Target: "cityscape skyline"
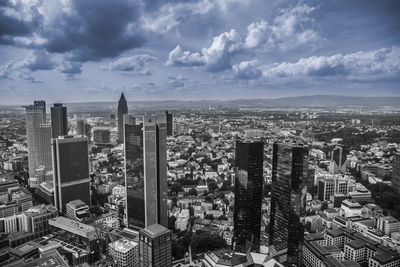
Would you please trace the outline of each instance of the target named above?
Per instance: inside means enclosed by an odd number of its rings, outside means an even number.
[[[164,99],[203,99],[205,95],[212,99],[226,99],[234,95],[239,98],[272,98],[289,96],[336,93],[346,95],[385,96],[399,96],[399,82],[398,78],[400,61],[398,1],[392,0],[382,3],[373,0],[363,1],[282,1],[271,3],[260,0],[245,1],[235,0],[212,2],[208,0],[192,1],[119,1],[115,3],[107,1],[57,1],[28,1],[18,4],[8,0],[0,6],[1,20],[5,22],[0,34],[0,54],[1,104],[28,102],[44,97],[50,102],[102,101],[112,98],[115,93],[123,90],[137,100]],[[101,21],[109,21],[107,28],[102,27]]]

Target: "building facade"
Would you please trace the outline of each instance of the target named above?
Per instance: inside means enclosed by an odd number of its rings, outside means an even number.
[[[125,162],[126,196],[126,212],[128,227],[133,228],[140,229],[152,224],[157,223],[167,227],[168,223],[167,212],[167,183],[166,179],[167,175],[166,154],[166,121],[165,116],[141,116],[142,123],[136,125],[136,118],[129,115],[124,115]]]
[[[26,113],[26,128],[28,148],[28,157],[29,173],[30,177],[34,177],[36,174],[36,170],[40,165],[44,165],[47,170],[51,170],[52,165],[51,162],[51,148],[50,144],[51,134],[51,125],[46,124],[46,105],[45,101],[41,100],[42,101],[34,101],[34,105],[24,106]]]
[[[273,143],[272,174],[272,190],[270,220],[269,239],[269,243],[278,253],[281,261],[286,261],[288,266],[301,266],[301,258],[303,246],[307,187],[303,183],[303,179],[307,177],[308,161],[308,148],[301,144],[286,142],[282,143]]]
[[[89,164],[88,153],[88,142],[87,137],[81,136],[76,136],[68,135],[52,139],[53,170],[53,181],[55,206],[61,213],[65,213],[66,209],[66,204],[72,200],[79,199],[90,205],[91,201],[90,192]]]
[[[55,103],[53,107],[51,107],[51,118],[52,132],[52,136],[53,138],[57,138],[59,136],[67,135],[68,133],[68,124],[67,111],[67,107],[64,107],[63,104],[59,103]]]
[[[124,124],[123,120],[124,114],[126,114],[128,113],[128,109],[127,102],[123,93],[122,93],[120,98],[118,102],[118,141],[119,143],[123,143],[124,141],[124,135],[123,124]]]
[[[260,246],[261,209],[263,184],[263,159],[264,143],[261,141],[236,141],[236,169],[234,217],[234,247],[235,251],[246,253],[248,251],[259,252]]]
[[[141,230],[139,235],[140,261],[140,267],[168,267],[172,266],[172,235],[171,231],[161,225],[157,224],[152,225],[148,226]]]

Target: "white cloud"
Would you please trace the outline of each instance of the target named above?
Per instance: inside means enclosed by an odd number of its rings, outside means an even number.
[[[254,60],[250,61],[244,61],[239,64],[233,65],[232,69],[236,78],[241,79],[249,80],[253,79],[257,79],[261,77],[262,73],[260,69],[258,68],[257,64],[257,60]]]
[[[180,3],[174,4],[170,3],[163,5],[155,15],[154,13],[144,14],[142,18],[142,26],[145,30],[154,32],[159,33],[166,33],[191,17],[208,13],[211,10],[217,5],[211,1],[207,0],[203,0],[196,3],[191,2],[185,3]]]
[[[261,67],[263,71],[263,76],[270,77],[283,77],[306,76],[327,76],[344,75],[351,79],[366,79],[373,78],[377,76],[385,76],[398,75],[400,72],[400,47],[394,46],[395,47],[364,52],[362,51],[346,55],[338,54],[331,56],[314,56],[307,58],[302,58],[295,63],[283,62]]]
[[[166,63],[167,65],[184,66],[198,66],[205,65],[209,71],[217,72],[225,70],[231,68],[231,58],[237,51],[241,50],[242,42],[240,37],[238,33],[233,29],[231,31],[222,33],[214,38],[212,44],[207,48],[202,48],[201,53],[193,53],[189,51],[183,51],[179,45],[173,50],[169,54],[169,58]]]
[[[117,71],[126,72],[132,72],[138,75],[150,75],[153,73],[148,69],[147,69],[145,65],[149,62],[157,59],[158,58],[148,55],[144,54],[142,55],[135,55],[133,56],[120,58],[102,67],[103,70]]]

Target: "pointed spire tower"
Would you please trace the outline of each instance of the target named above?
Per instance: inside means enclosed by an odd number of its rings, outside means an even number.
[[[120,143],[124,143],[123,124],[123,116],[128,113],[128,108],[126,99],[123,92],[122,94],[121,92],[121,96],[118,102],[118,142]]]

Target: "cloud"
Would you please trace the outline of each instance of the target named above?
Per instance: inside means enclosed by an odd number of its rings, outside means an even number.
[[[282,50],[292,49],[299,46],[307,44],[314,44],[322,39],[317,31],[307,28],[312,20],[309,15],[315,9],[303,4],[290,8],[279,10],[279,15],[273,19],[272,25],[268,24],[265,20],[251,23],[247,28],[247,33],[243,42],[238,32],[234,29],[214,37],[212,44],[207,48],[203,48],[200,53],[196,52],[184,51],[179,45],[169,53],[169,57],[166,64],[172,66],[198,66],[205,65],[207,70],[211,72],[220,72],[232,68],[232,58],[237,54],[251,52],[255,49],[263,47],[271,51],[272,48],[278,48]]]
[[[248,31],[245,40],[244,48],[251,49],[262,47],[269,49],[278,48],[282,50],[292,49],[307,44],[314,45],[323,40],[323,39],[318,32],[312,29],[312,21],[310,14],[316,9],[305,4],[298,5],[292,8],[279,9],[278,16],[274,18],[272,24],[270,25],[264,20],[250,24],[247,29]]]
[[[52,58],[47,52],[40,50],[35,50],[29,57],[19,63],[17,63],[19,69],[20,68],[26,68],[30,70],[30,71],[43,70],[50,70],[54,68],[55,64],[55,63]]]
[[[400,74],[400,47],[394,46],[391,48],[386,48],[364,52],[362,51],[345,55],[339,54],[331,56],[314,56],[306,58],[302,58],[296,62],[292,63],[284,62],[261,67],[263,70],[263,76],[270,77],[321,76],[334,76],[341,75],[346,76],[351,79],[368,79],[380,76],[392,76]]]
[[[259,22],[255,22],[250,24],[247,29],[248,31],[245,41],[244,47],[248,49],[256,48],[263,44],[267,42],[271,30],[270,27],[266,21],[262,20]]]
[[[114,1],[104,0],[73,0],[51,1],[32,0],[30,1],[9,1],[0,8],[0,43],[32,48],[43,48],[52,53],[66,53],[71,60],[81,62],[117,56],[124,51],[141,46],[145,41],[143,31],[139,22],[142,10],[142,3],[138,0],[131,1],[127,0]]]
[[[152,61],[157,59],[158,58],[148,55],[144,54],[142,55],[135,55],[133,56],[120,58],[102,67],[103,70],[115,71],[128,72],[132,72],[138,75],[151,75],[152,73],[150,70],[145,67],[145,64]]]
[[[184,82],[188,80],[181,75],[175,76],[170,76],[172,75],[168,76],[168,85],[173,88],[181,88],[185,86],[185,84]]]
[[[200,66],[205,65],[205,62],[203,56],[198,53],[192,53],[189,51],[183,51],[183,50],[180,45],[177,45],[169,54],[168,61],[167,59],[166,65],[171,66]]]
[[[23,60],[20,61],[12,60],[0,67],[0,77],[4,79],[4,78],[8,79],[13,80],[17,77],[30,82],[36,83],[43,82],[35,78],[30,74],[38,70],[50,70],[55,68],[56,64],[48,53],[44,51],[40,50],[35,50],[27,57]]]
[[[117,56],[122,52],[140,46],[144,43],[144,37],[137,22],[140,16],[140,3],[137,1],[132,1],[124,0],[120,1],[98,0],[71,0],[66,2],[62,12],[45,26],[44,30],[45,36],[48,36],[45,46],[50,52],[65,53],[67,52],[72,60],[78,61],[97,60],[104,58]]]
[[[39,10],[42,1],[9,1],[5,0],[1,1],[0,8],[0,44],[15,44],[14,38],[22,36],[28,36],[32,34],[36,28],[40,27],[43,17]]]
[[[183,22],[195,16],[202,15],[207,13],[215,7],[215,3],[208,0],[203,0],[199,2],[190,2],[168,3],[163,5],[159,8],[157,12],[153,12],[149,13],[143,15],[142,20],[142,25],[145,30],[154,32],[159,33],[165,33],[169,31],[179,25]]]
[[[215,72],[219,72],[231,68],[231,57],[241,49],[242,42],[238,33],[233,29],[231,31],[222,33],[214,38],[212,44],[207,48],[202,48],[201,53],[194,53],[187,51],[183,51],[179,45],[173,50],[169,53],[169,57],[166,64],[172,66],[198,66],[205,65],[208,71]]]
[[[77,79],[77,75],[82,73],[82,63],[79,62],[63,61],[61,65],[60,65],[58,69],[64,74],[66,75],[67,80],[72,80]]]
[[[262,74],[261,70],[257,67],[257,60],[253,60],[251,61],[244,61],[239,64],[233,65],[233,72],[235,77],[239,79],[251,80],[252,79],[258,79],[260,78]]]

